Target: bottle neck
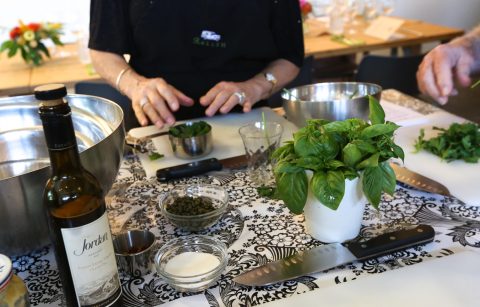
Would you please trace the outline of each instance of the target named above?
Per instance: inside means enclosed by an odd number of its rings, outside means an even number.
[[[57,174],[66,171],[70,172],[82,169],[78,152],[74,128],[71,116],[71,110],[67,103],[63,103],[52,105],[43,103],[39,110],[40,117],[42,121],[46,142],[49,152],[53,174]]]

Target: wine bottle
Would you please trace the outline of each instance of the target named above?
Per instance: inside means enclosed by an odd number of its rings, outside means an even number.
[[[121,305],[121,288],[102,189],[97,179],[81,165],[71,114],[71,109],[65,98],[67,92],[65,86],[60,84],[53,84],[37,87],[34,91],[35,97],[40,102],[39,113],[42,123],[50,158],[52,174],[46,184],[43,197],[43,201],[46,209],[51,238],[53,245],[64,292],[68,306],[108,306]]]

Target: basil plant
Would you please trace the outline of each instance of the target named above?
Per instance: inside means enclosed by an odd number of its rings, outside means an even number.
[[[393,132],[400,127],[392,122],[385,122],[385,113],[380,104],[374,97],[369,96],[369,122],[356,118],[348,119],[343,121],[309,120],[306,126],[294,133],[293,141],[286,142],[272,154],[272,158],[276,160],[274,170],[277,188],[276,197],[281,198],[292,213],[301,214],[306,203],[309,184],[315,197],[322,203],[333,210],[337,209],[344,195],[346,179],[353,179],[360,176],[363,184],[363,191],[371,204],[377,209],[381,198],[382,191],[392,195],[395,189],[396,183],[395,173],[388,163],[389,158],[404,158],[404,153],[401,147],[395,144],[393,138]],[[313,175],[309,183],[306,174],[306,170],[312,171]]]

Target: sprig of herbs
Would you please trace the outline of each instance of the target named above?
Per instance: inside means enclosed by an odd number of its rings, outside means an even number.
[[[421,129],[420,134],[415,144],[415,147],[417,152],[423,149],[428,151],[440,157],[448,162],[456,160],[463,160],[469,163],[477,163],[480,156],[480,127],[474,123],[465,123],[461,124],[457,123],[453,123],[446,130],[445,128],[433,127],[433,130],[437,130],[441,132],[436,136],[426,141],[425,136],[424,129]]]
[[[150,152],[148,156],[149,156],[150,161],[152,161],[160,159],[164,157],[164,155],[156,152]]]
[[[309,184],[316,198],[326,206],[333,210],[337,209],[345,193],[345,180],[357,178],[362,173],[363,191],[372,205],[377,208],[380,201],[382,192],[393,194],[396,184],[395,174],[387,161],[391,158],[405,158],[402,148],[395,144],[393,138],[393,133],[399,126],[391,122],[385,122],[385,113],[378,101],[373,97],[369,96],[370,122],[356,118],[331,122],[321,119],[307,121],[307,126],[296,132],[293,141],[288,141],[274,152],[273,157],[278,161],[274,169],[277,187],[276,195],[281,199],[292,212],[298,214],[302,213],[306,202]],[[309,183],[306,170],[313,171],[313,176]]]
[[[174,126],[169,129],[169,134],[175,137],[182,138],[188,138],[203,135],[208,133],[211,129],[211,127],[207,122],[203,121],[199,121],[197,122],[191,122],[178,125]]]
[[[332,35],[331,38],[332,41],[342,44],[350,46],[355,46],[364,45],[365,43],[365,41],[358,39],[356,39],[348,38],[343,35]]]
[[[275,197],[276,191],[276,187],[263,186],[263,185],[259,187],[257,187],[257,192],[259,196],[274,199],[276,199],[276,195]]]

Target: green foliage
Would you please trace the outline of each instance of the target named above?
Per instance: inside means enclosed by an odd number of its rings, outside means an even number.
[[[196,122],[177,125],[169,129],[169,134],[175,137],[180,138],[188,138],[207,134],[211,130],[211,126],[207,123],[204,121],[200,121]]]
[[[275,151],[272,157],[277,161],[274,171],[277,185],[276,195],[281,199],[292,212],[298,214],[302,213],[307,199],[309,182],[306,174],[307,170],[312,171],[313,175],[310,181],[310,187],[315,197],[325,205],[333,210],[337,209],[345,193],[345,179],[351,180],[362,175],[363,190],[371,204],[377,208],[383,192],[393,194],[395,187],[395,174],[387,162],[391,158],[404,158],[403,150],[393,142],[393,133],[399,126],[391,122],[385,122],[385,113],[378,101],[373,97],[369,97],[370,112],[369,117],[370,123],[361,119],[355,118],[342,121],[311,120],[307,122],[307,126],[294,133],[294,140],[287,142]]]
[[[7,52],[7,57],[10,58],[14,56],[19,52],[26,63],[38,66],[42,63],[45,57],[50,58],[50,54],[44,43],[45,40],[49,39],[56,45],[63,45],[60,39],[62,32],[62,24],[53,24],[49,23],[45,24],[32,24],[26,25],[21,23],[20,27],[13,28],[11,34],[11,39],[3,42],[0,46],[0,53]],[[15,29],[15,34],[12,33]]]
[[[164,157],[164,155],[156,152],[151,152],[150,154],[149,152],[149,156],[148,154],[150,160],[152,161],[160,159]]]
[[[463,160],[469,163],[477,163],[480,156],[480,127],[474,123],[465,123],[461,124],[457,123],[453,123],[447,129],[435,127],[432,128],[441,132],[438,135],[426,141],[424,135],[424,130],[422,129],[415,145],[417,152],[423,149],[428,151],[440,157],[448,162],[456,160]]]

